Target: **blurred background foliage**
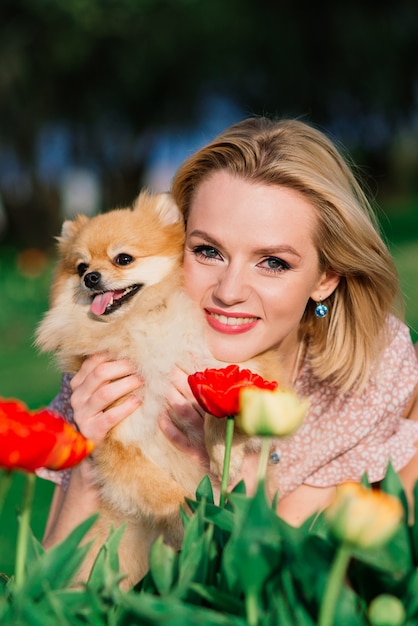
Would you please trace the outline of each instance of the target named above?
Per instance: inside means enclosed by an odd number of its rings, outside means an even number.
[[[354,0],[331,3],[296,0],[291,3],[278,0],[0,0],[0,396],[18,396],[35,408],[48,401],[58,389],[59,375],[47,358],[38,356],[32,346],[33,331],[47,305],[54,237],[59,232],[62,220],[80,210],[90,213],[130,203],[143,184],[156,191],[168,189],[171,175],[181,160],[232,122],[253,114],[302,117],[322,128],[345,147],[352,156],[378,207],[382,226],[397,262],[406,299],[406,314],[414,338],[418,338],[418,291],[416,272],[418,261],[418,8],[417,0]]]
[[[385,1],[350,0],[332,4],[302,0],[286,3],[275,0],[65,0],[2,0],[0,8],[0,190],[7,222],[7,237],[29,245],[49,245],[61,222],[63,176],[71,168],[85,168],[97,177],[100,189],[100,209],[130,202],[144,181],[158,143],[165,132],[180,143],[196,129],[201,129],[200,143],[232,121],[253,114],[302,116],[327,130],[347,147],[372,182],[372,193],[384,197],[418,191],[418,6],[415,0]],[[230,116],[216,121],[220,128],[207,125],[222,101]],[[196,145],[184,146],[190,152]]]

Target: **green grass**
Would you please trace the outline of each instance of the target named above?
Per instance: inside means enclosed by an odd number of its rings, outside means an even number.
[[[0,291],[1,295],[0,316],[0,395],[4,398],[20,398],[32,409],[36,409],[48,403],[59,390],[60,375],[53,365],[50,358],[44,355],[39,355],[33,344],[34,330],[47,306],[48,294],[51,275],[50,265],[40,276],[31,278],[22,274],[17,268],[18,255],[15,249],[5,246],[0,249]],[[17,529],[16,521],[21,500],[24,476],[16,472],[0,518],[0,572],[13,573],[14,551]],[[36,537],[41,538],[44,528],[53,488],[53,484],[37,478],[31,527]]]
[[[15,549],[17,534],[17,521],[22,500],[24,481],[25,477],[21,472],[14,473],[12,483],[4,505],[3,510],[0,514],[0,574],[3,573],[10,577],[14,570]],[[48,510],[54,487],[52,483],[48,481],[36,479],[35,492],[31,517],[31,528],[33,533],[38,539],[42,539]]]
[[[414,341],[418,341],[418,240],[413,242],[408,242],[391,246],[391,250],[394,257],[399,272],[402,291],[405,300],[406,318],[411,330],[411,335]]]
[[[1,345],[0,352],[0,395],[4,397],[18,397],[34,409],[50,401],[59,388],[60,376],[49,356],[39,354],[33,343],[35,329],[48,305],[48,295],[51,278],[51,268],[50,263],[39,276],[26,276],[18,270],[19,253],[11,247],[0,247],[0,291],[1,295],[0,322]]]
[[[418,341],[418,196],[400,200],[386,201],[383,205],[380,217],[381,224],[399,273],[401,287],[405,303],[405,318],[411,329],[411,335],[414,342]]]
[[[38,353],[33,344],[34,331],[47,307],[48,294],[51,277],[51,264],[37,277],[27,277],[18,270],[18,252],[12,247],[0,246],[0,292],[1,296],[0,315],[0,396],[18,398],[27,403],[30,408],[36,409],[48,403],[56,394],[59,388],[60,376],[49,357]],[[418,197],[402,203],[385,204],[386,215],[382,216],[381,221],[400,275],[401,284],[406,304],[406,321],[411,327],[411,333],[414,341],[418,341]],[[16,534],[16,516],[21,500],[23,476],[16,474],[3,511],[0,517],[0,570],[10,574],[13,570],[14,547]],[[31,527],[38,538],[42,535],[53,487],[49,482],[37,479],[35,501]]]

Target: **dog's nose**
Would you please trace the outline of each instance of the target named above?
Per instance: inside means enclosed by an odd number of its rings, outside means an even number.
[[[87,288],[92,289],[97,288],[100,282],[101,278],[101,274],[98,272],[90,272],[84,276],[84,282]]]

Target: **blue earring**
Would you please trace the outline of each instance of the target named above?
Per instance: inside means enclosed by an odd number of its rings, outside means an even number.
[[[315,314],[317,318],[322,318],[326,317],[329,311],[328,307],[324,304],[322,302],[321,297],[315,309]]]

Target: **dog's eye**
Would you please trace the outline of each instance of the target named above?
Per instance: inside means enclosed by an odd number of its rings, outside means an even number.
[[[130,255],[126,253],[120,253],[115,257],[114,262],[117,265],[121,266],[125,266],[130,264],[133,262],[134,258]]]
[[[77,271],[80,277],[84,275],[88,268],[88,264],[84,263],[79,263],[79,265],[77,267]]]

